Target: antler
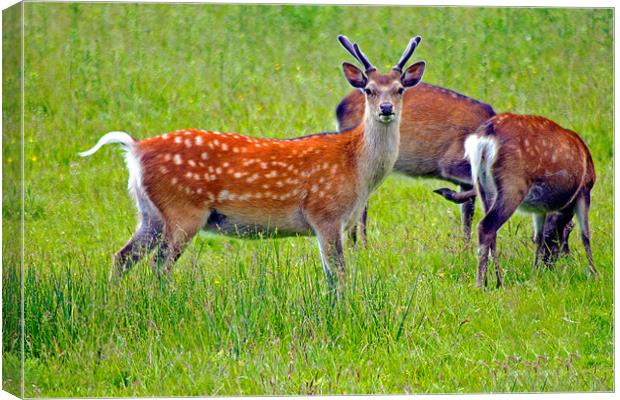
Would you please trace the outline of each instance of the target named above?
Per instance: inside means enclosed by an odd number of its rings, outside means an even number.
[[[417,36],[412,38],[409,43],[407,47],[403,53],[399,61],[392,69],[394,69],[402,72],[402,70],[405,65],[415,50],[417,46],[421,40],[421,36]]]
[[[370,62],[363,52],[361,50],[357,44],[355,42],[354,47],[355,51],[358,56],[360,61],[363,64],[365,68],[367,73],[377,69],[370,63]]]
[[[366,72],[370,72],[376,69],[370,62],[361,50],[357,44],[353,44],[347,37],[343,35],[339,35],[338,39],[342,46],[358,61],[364,65]]]
[[[355,51],[352,43],[346,36],[342,35],[338,35],[338,40],[341,44],[355,59],[359,61],[359,60]]]

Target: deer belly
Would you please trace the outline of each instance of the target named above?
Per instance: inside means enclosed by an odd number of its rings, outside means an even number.
[[[301,213],[298,209],[289,209],[285,208],[269,211],[263,209],[253,212],[245,207],[242,209],[235,207],[227,206],[223,206],[212,210],[203,229],[205,230],[227,235],[243,237],[273,236],[282,237],[297,235],[312,235],[312,230]]]
[[[535,183],[531,186],[519,209],[528,212],[547,212],[559,210],[567,206],[574,198],[574,196],[579,189],[579,183],[577,178],[566,173],[560,173],[547,176],[542,180]]]

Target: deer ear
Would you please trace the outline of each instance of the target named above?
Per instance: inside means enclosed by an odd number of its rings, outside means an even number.
[[[346,78],[351,85],[356,88],[361,88],[365,87],[368,81],[367,78],[361,70],[354,65],[346,62],[342,64],[344,72]]]
[[[401,77],[401,83],[406,87],[412,87],[419,83],[422,78],[425,68],[425,61],[420,61],[413,64],[407,68]]]

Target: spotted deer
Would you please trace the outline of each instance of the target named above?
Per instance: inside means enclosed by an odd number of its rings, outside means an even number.
[[[350,63],[342,63],[345,76],[351,86],[365,90],[365,118],[363,123],[344,133],[324,133],[287,140],[264,139],[235,134],[193,129],[181,130],[138,141],[125,132],[111,132],[103,136],[94,147],[79,155],[89,156],[108,143],[120,143],[126,150],[126,162],[129,172],[129,188],[136,202],[140,221],[132,237],[115,255],[113,265],[120,274],[157,247],[152,263],[156,271],[169,271],[190,240],[202,229],[238,236],[259,235],[316,235],[324,271],[330,288],[340,294],[344,288],[345,268],[342,239],[343,233],[362,211],[370,195],[391,171],[398,155],[400,119],[403,93],[421,80],[426,65],[421,60],[403,69],[420,41],[418,37],[411,39],[396,67],[386,74],[379,73],[356,44],[353,49],[366,68],[364,72]]]
[[[462,191],[472,190],[472,183],[469,164],[465,158],[463,144],[466,137],[496,113],[491,106],[448,89],[422,82],[404,94],[401,119],[401,136],[399,156],[394,167],[395,171],[414,177],[429,177],[442,179],[459,185]],[[341,100],[336,109],[336,113],[339,131],[345,131],[353,128],[364,121],[365,103],[364,93],[358,90],[353,90]],[[475,196],[462,203],[461,208],[463,233],[466,241],[470,240]],[[361,241],[365,243],[367,210],[365,210],[358,222],[359,228],[357,233]],[[357,57],[351,44],[341,42],[344,48]]]
[[[493,117],[465,140],[465,154],[470,163],[475,189],[459,194],[444,188],[440,194],[452,201],[459,202],[477,194],[481,198],[485,213],[478,226],[479,241],[477,287],[486,286],[488,258],[490,252],[496,268],[497,286],[502,286],[502,279],[496,251],[496,236],[499,229],[517,209],[532,214],[535,229],[534,236],[536,244],[535,266],[541,261],[546,264],[552,263],[565,245],[572,218],[576,213],[590,271],[596,276],[590,243],[589,219],[590,193],[596,180],[593,161],[587,146],[577,133],[563,128],[544,117],[504,113]]]

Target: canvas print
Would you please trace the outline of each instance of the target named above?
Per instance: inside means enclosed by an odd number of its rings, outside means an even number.
[[[600,8],[549,8],[25,2],[3,10],[2,389],[20,397],[101,397],[566,392],[610,392],[614,391],[613,294],[613,9]]]

